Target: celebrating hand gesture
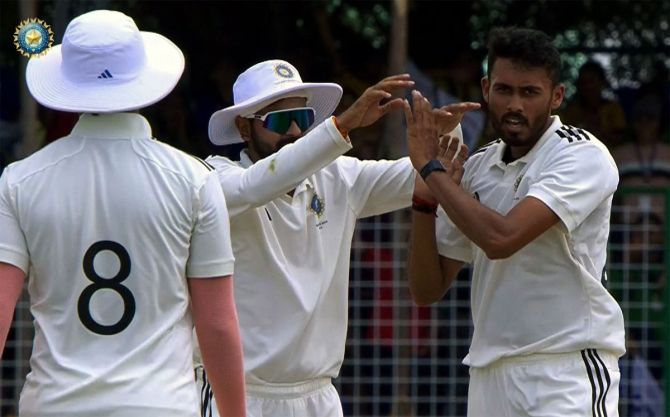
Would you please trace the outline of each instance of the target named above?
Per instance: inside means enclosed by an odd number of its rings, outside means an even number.
[[[457,138],[446,135],[441,138],[439,147],[438,158],[446,170],[450,177],[456,184],[460,184],[464,171],[463,167],[468,155],[468,146],[464,144]]]
[[[481,107],[479,103],[471,102],[463,102],[459,103],[453,103],[433,110],[434,115],[435,115],[438,132],[442,135],[449,133],[462,121],[465,112],[479,109]]]
[[[415,169],[420,170],[428,161],[439,158],[453,182],[460,183],[463,173],[463,165],[468,153],[467,147],[458,140],[453,140],[449,135],[443,136],[440,143],[440,136],[451,131],[459,124],[465,111],[480,108],[478,103],[458,103],[442,107],[441,109],[432,109],[430,102],[417,91],[412,91],[412,98],[413,104],[411,108],[408,102],[404,100],[404,108],[407,125],[407,136],[409,156]]]
[[[377,121],[384,115],[395,109],[401,109],[403,106],[403,99],[399,98],[392,99],[382,105],[381,102],[392,97],[391,91],[399,89],[409,88],[414,85],[414,81],[411,80],[409,74],[401,74],[387,77],[376,84],[366,89],[364,93],[346,110],[336,118],[340,129],[348,132],[356,128],[367,126]]]

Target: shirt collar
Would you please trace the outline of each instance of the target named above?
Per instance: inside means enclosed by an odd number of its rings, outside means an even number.
[[[243,168],[247,168],[251,167],[252,164],[253,166],[253,162],[250,158],[248,154],[247,149],[243,149],[240,153],[240,164]]]
[[[151,128],[147,120],[139,114],[135,113],[112,113],[108,114],[82,114],[73,129],[71,135],[90,138],[111,139],[150,139],[152,136]]]
[[[240,153],[240,158],[239,163],[243,168],[247,168],[251,167],[254,163],[249,157],[247,149],[243,149]],[[311,177],[306,178],[306,179],[296,186],[295,190],[294,195],[296,195],[305,190],[309,188],[314,189],[313,183]]]
[[[560,116],[555,115],[551,116],[552,122],[529,152],[523,156],[508,164],[505,164],[502,160],[503,155],[507,146],[504,142],[496,150],[497,154],[494,158],[491,159],[493,165],[499,166],[504,169],[505,165],[513,166],[519,164],[526,164],[534,158],[539,151],[559,127],[563,126],[559,117]]]

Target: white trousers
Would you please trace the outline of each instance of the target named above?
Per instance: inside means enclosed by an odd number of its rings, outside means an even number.
[[[329,377],[300,383],[290,384],[266,384],[260,385],[246,384],[247,417],[344,417],[339,396]],[[201,417],[220,417],[205,372],[199,367],[196,371],[196,379],[201,401]]]
[[[617,356],[609,353],[592,349],[587,349],[579,352],[560,354],[541,354],[502,359],[484,368],[471,368],[468,396],[468,417],[618,417],[618,404],[620,375]]]

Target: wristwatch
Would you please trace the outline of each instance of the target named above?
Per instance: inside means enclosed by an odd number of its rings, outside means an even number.
[[[446,170],[440,161],[435,159],[429,161],[426,165],[423,166],[419,172],[420,176],[425,180],[431,173],[435,171],[439,171],[446,172]]]

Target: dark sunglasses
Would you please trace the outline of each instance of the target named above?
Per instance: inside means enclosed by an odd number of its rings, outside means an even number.
[[[263,115],[254,114],[246,118],[261,120],[263,123],[263,127],[276,133],[285,134],[289,129],[294,120],[299,129],[304,132],[314,124],[315,118],[315,110],[310,107],[300,107],[269,112]]]

